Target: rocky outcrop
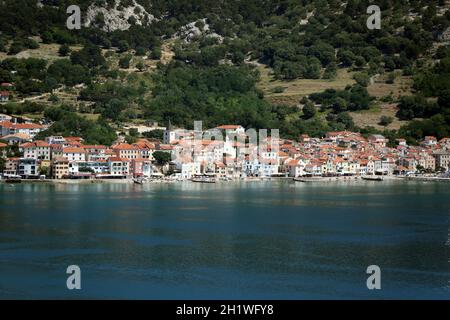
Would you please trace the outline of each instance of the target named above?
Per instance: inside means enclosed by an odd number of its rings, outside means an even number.
[[[133,0],[131,5],[127,7],[121,7],[121,0],[116,0],[114,6],[110,8],[107,8],[93,4],[88,8],[85,19],[85,26],[88,27],[94,24],[99,25],[103,30],[108,32],[118,30],[127,30],[131,27],[132,23],[139,25],[148,25],[157,19],[142,6]]]
[[[223,37],[216,33],[213,33],[205,19],[200,19],[200,20],[193,22],[183,26],[180,31],[175,34],[175,38],[179,38],[184,40],[187,42],[193,41],[192,40],[201,36],[213,37],[217,39],[220,44],[223,40]],[[201,28],[196,25],[200,24]]]
[[[450,41],[450,27],[448,28],[440,35],[439,36],[439,40],[443,42]]]

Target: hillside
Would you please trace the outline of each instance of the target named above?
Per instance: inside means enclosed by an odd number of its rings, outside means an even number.
[[[82,15],[82,30],[66,29],[66,8],[74,1],[30,0],[4,0],[0,5],[0,83],[11,83],[8,102],[1,102],[0,112],[50,120],[56,124],[47,134],[61,132],[61,124],[73,125],[63,118],[75,114],[93,122],[119,129],[127,123],[152,120],[191,128],[194,120],[203,120],[208,126],[232,122],[255,128],[279,128],[285,137],[296,137],[303,133],[319,136],[330,130],[348,130],[383,133],[393,141],[399,134],[413,141],[427,135],[445,136],[450,133],[449,89],[450,85],[450,55],[449,38],[450,14],[448,1],[380,1],[382,13],[382,29],[370,31],[366,26],[368,1],[276,0],[229,0],[218,2],[205,1],[122,0],[78,1]]]

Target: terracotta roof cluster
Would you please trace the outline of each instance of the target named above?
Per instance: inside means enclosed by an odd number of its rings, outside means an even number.
[[[89,149],[102,150],[107,149],[107,147],[103,145],[82,145],[80,146],[84,149]]]
[[[86,151],[82,148],[72,147],[66,147],[68,148],[63,148],[63,153],[77,153],[84,154],[85,152]]]
[[[2,139],[6,140],[12,138],[18,138],[22,140],[31,140],[31,137],[28,135],[24,133],[17,133],[8,135],[2,137]]]
[[[110,157],[109,160],[111,162],[130,162],[130,160],[125,158],[115,157]]]
[[[84,139],[80,137],[64,137],[64,139],[68,142],[80,142],[84,141]]]
[[[42,129],[43,127],[42,125],[31,123],[13,123],[9,121],[4,121],[0,122],[0,127],[12,129]]]
[[[47,142],[40,140],[36,140],[38,141],[23,143],[25,144],[20,145],[21,148],[28,148],[45,147],[50,147],[50,143],[49,145]]]
[[[134,145],[138,147],[140,149],[147,149],[151,150],[155,149],[155,144],[145,139],[139,139]]]
[[[138,148],[137,147],[127,143],[120,143],[113,145],[111,148],[114,150],[138,150]]]

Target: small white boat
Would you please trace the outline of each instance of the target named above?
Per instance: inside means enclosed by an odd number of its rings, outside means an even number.
[[[136,178],[132,180],[134,181],[133,182],[136,184],[140,184],[140,185],[144,184],[147,180],[146,178]]]
[[[204,175],[197,175],[192,178],[191,179],[192,182],[205,183],[216,183],[216,178],[214,176]]]

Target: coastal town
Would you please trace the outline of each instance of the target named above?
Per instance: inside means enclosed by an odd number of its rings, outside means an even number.
[[[417,146],[408,145],[405,139],[398,139],[395,146],[388,146],[388,140],[381,135],[376,134],[365,137],[361,134],[347,131],[329,132],[322,138],[314,138],[303,134],[295,140],[267,137],[268,144],[264,148],[246,140],[246,129],[239,125],[223,125],[213,129],[226,136],[223,140],[206,138],[204,133],[178,128],[145,127],[141,130],[164,129],[162,140],[139,138],[133,143],[127,143],[124,136],[120,136],[112,145],[89,145],[80,137],[49,136],[42,140],[34,139],[38,134],[46,129],[47,125],[34,123],[29,120],[19,119],[6,115],[0,115],[0,153],[3,163],[2,178],[34,180],[125,179],[130,180],[140,178],[182,180],[191,180],[199,176],[208,176],[220,180],[227,180],[280,177],[327,177],[404,176],[420,173],[448,176],[450,164],[450,138],[444,138],[438,141],[434,136],[428,136]],[[15,148],[16,154],[12,156],[10,151]],[[195,138],[200,134],[200,140]]]

